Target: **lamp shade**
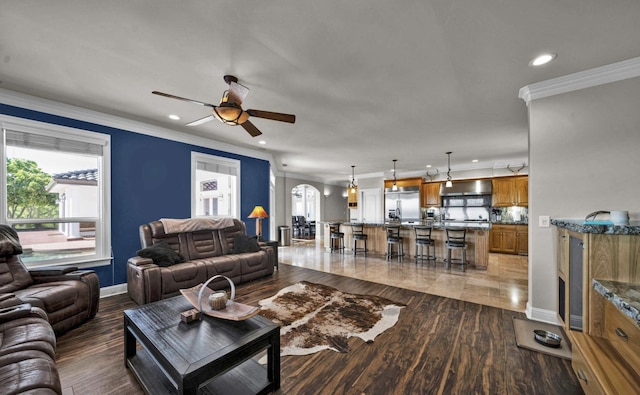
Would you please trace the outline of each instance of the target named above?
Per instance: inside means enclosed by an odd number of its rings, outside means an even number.
[[[248,218],[268,218],[268,214],[262,206],[259,205],[254,207],[252,211],[249,215]]]

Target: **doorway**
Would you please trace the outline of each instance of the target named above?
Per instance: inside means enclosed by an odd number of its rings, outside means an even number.
[[[300,184],[292,188],[291,192],[292,210],[291,214],[292,216],[293,238],[306,240],[315,239],[317,234],[316,229],[316,222],[320,217],[319,212],[320,206],[320,191],[312,185],[304,184]]]

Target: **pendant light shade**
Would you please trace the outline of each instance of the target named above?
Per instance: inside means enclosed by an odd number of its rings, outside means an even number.
[[[356,166],[352,165],[352,175],[349,187],[351,189],[351,193],[355,193],[357,188],[357,186],[355,182],[355,178],[354,171],[355,167]]]
[[[446,187],[452,187],[452,182],[450,174],[451,169],[450,164],[450,156],[452,152],[446,152],[446,153],[448,157],[448,165],[447,180],[445,186]]]

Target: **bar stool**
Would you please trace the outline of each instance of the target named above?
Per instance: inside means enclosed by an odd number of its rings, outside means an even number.
[[[393,257],[397,256],[400,263],[404,255],[403,246],[403,239],[400,235],[400,226],[387,226],[386,230],[387,236],[387,248],[386,259],[389,260]],[[397,245],[397,253],[393,254],[393,245]]]
[[[467,246],[466,241],[466,229],[464,228],[458,229],[446,228],[446,233],[447,239],[446,243],[447,249],[446,269],[449,270],[452,263],[462,265],[462,271],[465,272],[465,266],[468,265],[468,261],[466,259],[466,250]],[[457,250],[461,252],[461,258],[452,259],[452,250]]]
[[[435,250],[435,242],[431,236],[432,231],[432,227],[418,226],[414,227],[415,237],[415,252],[416,264],[418,261],[431,260],[436,261]],[[424,247],[426,247],[426,256],[424,253]]]
[[[367,242],[368,236],[364,232],[364,224],[360,223],[358,224],[351,224],[353,240],[353,248],[354,256],[359,252],[363,252],[366,258],[367,246]],[[364,248],[358,248],[357,243],[359,241],[364,241]]]
[[[330,242],[331,240],[330,252],[338,251],[344,254],[344,233],[339,231],[339,224],[335,225],[330,225]]]

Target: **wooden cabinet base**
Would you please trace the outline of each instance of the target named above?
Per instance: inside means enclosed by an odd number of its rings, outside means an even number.
[[[486,270],[488,265],[489,257],[489,230],[483,229],[471,229],[467,230],[466,238],[467,246],[467,252],[466,256],[469,264],[477,269]],[[387,248],[385,227],[380,225],[369,225],[365,224],[364,233],[368,235],[368,239],[367,243],[368,253],[375,254],[385,254]],[[403,239],[404,259],[414,259],[415,249],[415,234],[412,226],[401,226],[401,235]],[[446,244],[446,232],[442,229],[438,228],[434,228],[432,232],[432,237],[435,242],[435,254],[438,262],[442,262],[447,253]],[[345,251],[353,251],[353,240],[351,228],[348,224],[340,224],[340,232],[344,232]],[[325,249],[329,242],[325,235]]]
[[[625,364],[607,341],[601,338],[586,335],[580,332],[570,331],[569,335],[572,343],[572,365],[585,394],[637,394],[640,387],[640,377]]]

